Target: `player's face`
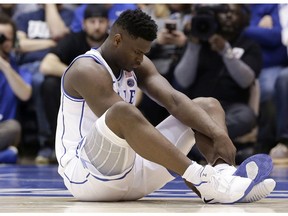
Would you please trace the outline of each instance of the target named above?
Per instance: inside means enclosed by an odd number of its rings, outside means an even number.
[[[130,71],[140,66],[143,61],[144,55],[148,53],[150,51],[151,47],[151,41],[143,40],[145,39],[139,38],[135,39],[128,35],[125,35],[122,39],[121,43],[118,48],[118,55],[119,61],[121,68]]]

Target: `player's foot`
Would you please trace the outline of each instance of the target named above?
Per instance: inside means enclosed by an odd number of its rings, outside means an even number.
[[[206,165],[203,170],[201,174],[201,182],[195,186],[200,193],[201,194],[201,198],[204,203],[232,203],[236,202],[240,200],[252,189],[251,186],[252,180],[248,178],[238,176],[228,175],[222,175],[218,172],[210,165]]]
[[[239,201],[242,202],[253,202],[258,201],[267,196],[273,191],[276,185],[276,182],[272,179],[267,179],[271,173],[271,172],[273,168],[273,164],[272,160],[270,156],[266,154],[257,154],[248,158],[240,164],[240,165],[234,173],[233,175],[236,176],[246,177],[251,179],[253,188],[251,190],[244,198]]]

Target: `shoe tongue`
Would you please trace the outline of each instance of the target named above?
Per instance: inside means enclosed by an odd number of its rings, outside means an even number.
[[[215,169],[211,166],[210,165],[206,165],[203,170],[200,176],[201,176],[202,181],[209,181],[211,180],[211,176],[216,174],[217,173]]]
[[[234,166],[226,164],[219,164],[214,167],[217,171],[223,175],[233,175],[236,170],[237,170]]]

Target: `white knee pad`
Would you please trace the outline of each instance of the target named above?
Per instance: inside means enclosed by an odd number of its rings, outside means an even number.
[[[180,122],[180,121],[171,115],[168,117],[159,124],[158,124],[156,128],[171,142],[182,152],[187,155],[195,143],[195,138],[193,130],[189,127]]]
[[[122,173],[129,169],[133,166],[136,154],[135,152],[124,139],[120,138],[114,133],[109,129],[105,122],[106,111],[96,122],[93,127],[87,135],[83,148],[86,154],[88,159],[91,163],[102,175],[109,176],[117,175]]]

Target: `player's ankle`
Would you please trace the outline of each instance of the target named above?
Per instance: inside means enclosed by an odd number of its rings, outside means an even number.
[[[203,166],[198,164],[198,163],[193,161],[192,163],[186,170],[182,176],[185,180],[192,183],[193,184],[199,184],[201,181],[201,177],[200,175],[204,168]]]

